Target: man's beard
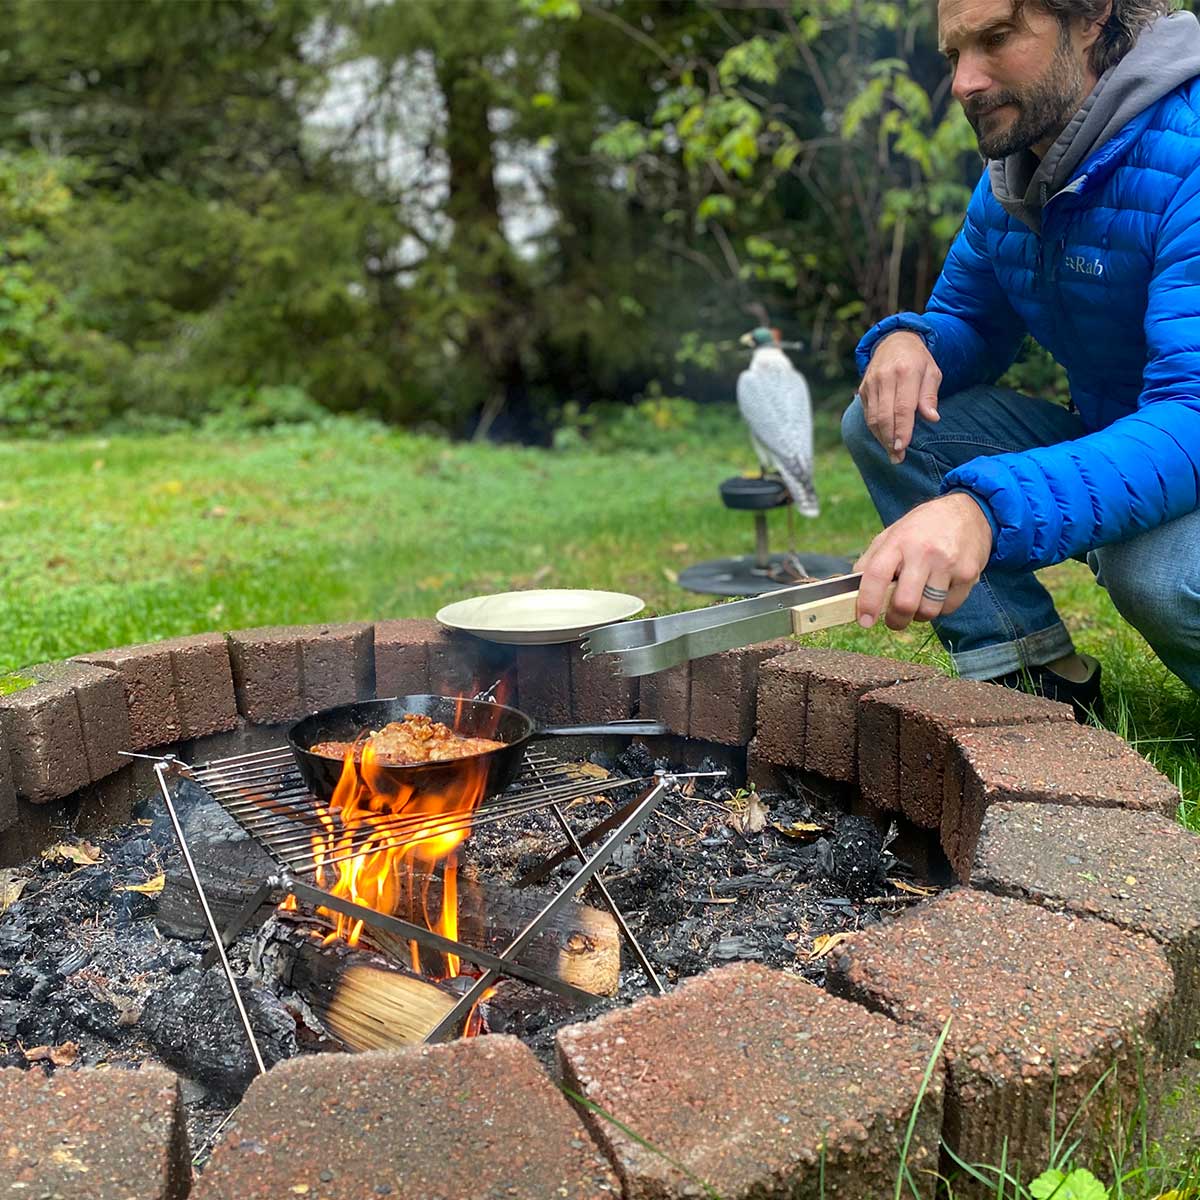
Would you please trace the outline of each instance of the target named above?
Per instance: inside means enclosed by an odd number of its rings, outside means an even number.
[[[1068,32],[1063,30],[1053,59],[1044,75],[1021,91],[1008,90],[974,98],[965,105],[965,112],[976,134],[981,154],[990,159],[1000,159],[1058,135],[1082,102],[1085,81],[1081,65],[1073,54]],[[1016,119],[1006,128],[986,135],[982,130],[982,117],[1004,104],[1013,104],[1017,110]]]

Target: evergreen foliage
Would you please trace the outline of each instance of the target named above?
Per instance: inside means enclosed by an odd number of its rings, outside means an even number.
[[[0,432],[36,434],[110,426],[161,429],[204,421],[311,420],[314,409],[469,435],[543,440],[597,404],[639,404],[653,392],[726,400],[740,332],[766,320],[806,343],[806,369],[848,377],[853,345],[867,323],[884,312],[923,303],[979,167],[968,127],[950,98],[926,0],[800,0],[762,8],[698,0],[112,0],[102,5],[0,0],[7,35],[0,74]]]

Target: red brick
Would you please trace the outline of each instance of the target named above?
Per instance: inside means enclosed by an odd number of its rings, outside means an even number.
[[[430,692],[441,695],[473,697],[494,688],[496,698],[507,703],[517,703],[516,647],[494,643],[458,631],[444,631],[444,638],[428,643],[430,682]]]
[[[572,719],[577,723],[605,722],[630,718],[637,710],[639,693],[637,678],[624,677],[607,655],[585,660],[581,643],[571,643],[570,660]]]
[[[1102,808],[1119,807],[1174,816],[1180,800],[1179,790],[1113,732],[1071,723],[1057,723],[1046,726],[1025,726],[1002,729],[956,730],[948,759],[941,835],[942,843],[960,879],[967,880],[983,817],[988,805],[1001,801],[1028,801]]]
[[[612,1200],[620,1193],[611,1169],[560,1092],[542,1072],[530,1051],[513,1037],[494,1035],[398,1052],[307,1056],[284,1062],[254,1081],[192,1195],[192,1200],[278,1200],[302,1193],[316,1200],[371,1200],[380,1195],[425,1200],[464,1200],[469,1197],[562,1197],[571,1200]]]
[[[0,727],[8,744],[13,783],[18,796],[36,804],[63,798],[119,769],[128,762],[118,752],[129,747],[132,735],[122,680],[116,672],[80,663],[46,663],[23,669],[22,673],[38,681],[34,685],[0,699]]]
[[[572,722],[572,697],[570,651],[567,645],[530,645],[516,647],[517,692],[522,709],[540,723],[552,725],[566,725]]]
[[[755,738],[754,742],[756,758],[781,766],[800,768],[804,767],[804,742],[809,671],[805,659],[807,651],[782,654],[764,664],[759,675]]]
[[[1000,803],[987,808],[972,877],[972,886],[1024,899],[1050,909],[1103,920],[1125,929],[1151,937],[1163,947],[1174,973],[1175,995],[1166,1054],[1170,1063],[1180,1062],[1200,1039],[1200,837],[1165,816],[1123,809],[1097,809],[1045,803]]]
[[[374,696],[373,627],[367,623],[258,628],[233,632],[228,637],[239,713],[258,725],[293,721],[312,712]]]
[[[187,1141],[175,1076],[161,1069],[148,1067],[138,1070],[58,1070],[48,1078],[39,1071],[0,1068],[0,1191],[6,1196],[52,1197],[56,1200],[181,1200],[188,1193],[190,1170]]]
[[[858,776],[857,763],[859,697],[870,691],[904,682],[936,677],[935,669],[926,665],[845,651],[807,647],[773,659],[760,676],[758,737],[770,753],[790,753],[790,758],[779,758],[780,764],[797,766],[842,782],[855,782]]]
[[[1079,1113],[1072,1137],[1082,1139],[1081,1161],[1102,1148],[1106,1121],[1116,1105],[1130,1113],[1142,1087],[1151,1103],[1155,1101],[1173,994],[1171,971],[1163,951],[1151,940],[1095,921],[1069,918],[1017,900],[959,889],[925,903],[894,920],[854,936],[829,967],[826,983],[832,991],[932,1034],[951,1022],[944,1050],[948,1073],[943,1133],[948,1146],[965,1162],[996,1164],[1005,1153],[1009,1162],[1039,1168],[1051,1159],[1049,1112],[1062,1114],[1058,1129]]]
[[[945,785],[945,768],[953,729],[1073,720],[1073,713],[1069,706],[974,680],[935,678],[869,692],[862,698],[860,770],[868,797],[882,808],[901,809],[914,823],[931,829],[940,829]],[[898,770],[893,783],[876,741],[898,746]]]
[[[672,733],[686,737],[690,723],[690,663],[686,663],[639,679],[639,714],[650,719],[660,720],[668,726]]]
[[[221,634],[206,634],[80,655],[74,660],[116,671],[122,677],[131,721],[132,745],[126,748],[141,750],[231,728],[237,716],[228,645]]]
[[[3,717],[0,715],[0,833],[14,824],[17,819],[17,801],[5,731]]]
[[[374,649],[377,695],[387,697],[429,693],[428,643],[444,638],[445,632],[438,622],[431,620],[388,620],[375,623],[374,631]]]
[[[795,645],[788,639],[782,638],[752,646],[727,651],[694,660],[691,665],[690,708],[688,733],[690,737],[728,745],[745,746],[754,735],[755,729],[759,671],[762,663]]]
[[[629,1200],[701,1194],[696,1178],[722,1197],[807,1198],[891,1195],[900,1167],[900,1149],[935,1039],[848,1004],[795,977],[754,964],[738,964],[689,980],[665,996],[651,998],[559,1032],[558,1047],[566,1084],[615,1120],[586,1110],[585,1118],[616,1164]],[[937,1165],[943,1075],[935,1068],[916,1123],[907,1161],[915,1177]],[[630,1129],[654,1149],[624,1133]]]

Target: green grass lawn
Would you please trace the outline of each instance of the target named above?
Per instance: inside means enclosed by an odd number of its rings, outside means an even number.
[[[645,598],[651,612],[669,612],[710,602],[677,587],[674,574],[694,561],[753,550],[752,521],[721,506],[715,486],[725,476],[755,467],[751,448],[734,410],[704,413],[698,427],[666,432],[648,428],[637,450],[608,454],[455,444],[351,422],[223,440],[196,436],[81,438],[50,443],[0,442],[0,672],[75,653],[187,633],[267,624],[430,616],[445,602],[478,593],[530,587],[592,587],[634,592]],[[1191,733],[1200,727],[1200,700],[1161,666],[1138,635],[1124,625],[1085,567],[1072,561],[1043,573],[1080,648],[1104,660],[1111,722],[1182,786],[1188,823],[1200,827],[1200,774]],[[851,463],[838,444],[834,414],[820,413],[818,479],[825,511],[816,522],[799,524],[799,548],[855,557],[878,529],[877,517]],[[814,636],[822,644],[946,663],[926,624],[900,634],[852,627]],[[784,514],[771,515],[773,546],[784,547]]]

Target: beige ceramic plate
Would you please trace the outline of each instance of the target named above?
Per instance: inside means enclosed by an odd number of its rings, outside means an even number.
[[[581,589],[543,589],[510,592],[470,598],[447,605],[437,612],[436,619],[446,627],[463,631],[491,641],[509,644],[551,644],[572,641],[593,629],[634,615],[644,609],[644,600],[630,594]]]

